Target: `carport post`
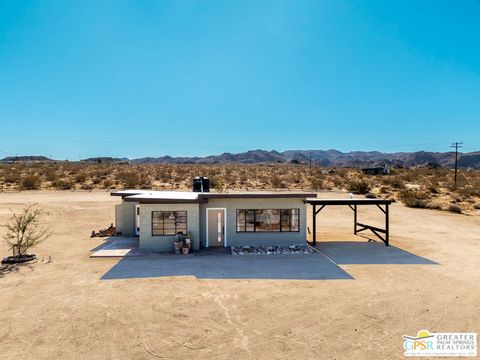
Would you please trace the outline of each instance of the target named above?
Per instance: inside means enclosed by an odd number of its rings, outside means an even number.
[[[317,216],[316,209],[316,205],[314,204],[312,204],[313,208],[313,214],[312,212],[313,218],[313,246],[317,245],[316,244],[316,214]]]
[[[386,246],[389,246],[389,205],[387,202],[385,212],[386,220],[385,235],[386,243],[385,241]]]
[[[356,236],[357,232],[357,206],[355,203],[354,208],[354,233]]]

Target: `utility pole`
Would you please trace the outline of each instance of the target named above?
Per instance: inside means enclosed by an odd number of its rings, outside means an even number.
[[[455,170],[454,185],[455,190],[457,186],[457,178],[458,160],[458,149],[461,148],[462,148],[463,142],[454,142],[456,143],[452,143],[451,148],[455,148]]]
[[[312,173],[312,162],[311,153],[309,156],[309,162],[310,176]]]

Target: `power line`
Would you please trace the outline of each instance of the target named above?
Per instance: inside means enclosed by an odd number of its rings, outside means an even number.
[[[457,178],[458,160],[458,149],[463,147],[463,142],[454,142],[456,143],[452,143],[451,148],[455,148],[455,170],[454,185],[455,190],[457,186]]]

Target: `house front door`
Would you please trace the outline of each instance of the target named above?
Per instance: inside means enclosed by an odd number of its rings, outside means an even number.
[[[136,205],[135,208],[135,235],[138,236],[139,236],[140,230],[140,209],[139,205]]]
[[[208,247],[225,247],[225,209],[207,209],[207,237],[208,235],[207,244]]]

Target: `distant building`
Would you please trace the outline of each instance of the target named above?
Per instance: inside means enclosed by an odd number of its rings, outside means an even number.
[[[388,175],[390,172],[390,170],[388,166],[386,165],[383,167],[378,167],[366,168],[362,168],[362,172],[367,175]]]

